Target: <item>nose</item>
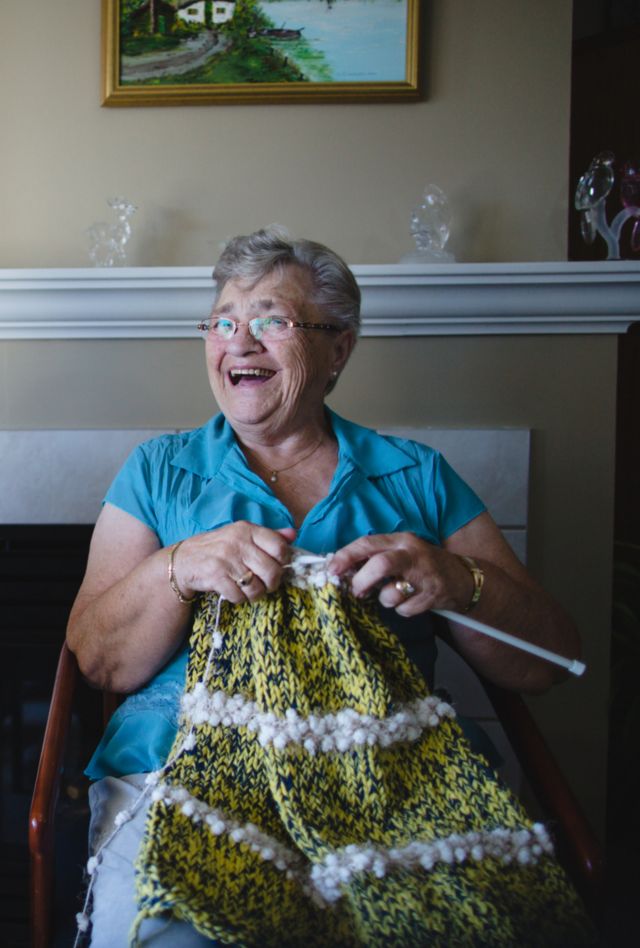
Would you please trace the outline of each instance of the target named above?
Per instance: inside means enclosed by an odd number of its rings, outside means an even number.
[[[242,322],[237,324],[237,330],[227,343],[228,350],[238,354],[262,350],[262,343],[254,337],[250,330],[249,322]]]

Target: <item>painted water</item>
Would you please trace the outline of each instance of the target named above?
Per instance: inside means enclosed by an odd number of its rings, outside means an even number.
[[[296,62],[310,81],[351,82],[401,82],[405,80],[407,12],[407,0],[335,0],[329,5],[326,0],[262,0],[260,6],[276,28],[302,29],[302,40],[278,40],[274,41],[284,55]]]

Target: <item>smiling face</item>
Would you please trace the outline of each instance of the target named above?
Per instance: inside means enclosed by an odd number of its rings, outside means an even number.
[[[294,329],[287,339],[254,339],[248,328],[248,321],[256,316],[279,315],[301,322],[332,322],[311,302],[311,278],[298,266],[287,266],[268,275],[253,286],[233,279],[225,285],[214,309],[212,316],[228,316],[240,322],[236,334],[225,340],[210,334],[206,343],[207,365],[210,384],[219,407],[241,438],[278,439],[297,433],[305,426],[322,424],[324,396],[334,372],[339,372],[346,362],[354,343],[353,334],[348,330],[339,333],[316,330]]]

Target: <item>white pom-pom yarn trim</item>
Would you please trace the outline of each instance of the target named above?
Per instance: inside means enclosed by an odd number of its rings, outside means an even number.
[[[335,713],[318,713],[303,717],[293,708],[289,708],[283,716],[260,711],[256,703],[239,694],[230,695],[221,689],[210,693],[203,683],[199,683],[183,696],[181,704],[184,717],[195,726],[205,724],[214,727],[246,728],[255,733],[261,746],[273,745],[277,750],[283,750],[290,744],[304,747],[309,753],[324,752],[345,752],[364,745],[387,747],[399,742],[417,741],[425,729],[437,727],[443,718],[455,718],[455,712],[451,706],[436,696],[420,698],[400,706],[399,710],[385,718],[378,718],[347,707]]]
[[[216,836],[226,835],[235,844],[245,844],[262,859],[267,862],[271,862],[281,871],[286,872],[289,878],[296,878],[307,894],[311,895],[305,863],[300,853],[286,846],[251,823],[241,823],[219,809],[210,806],[193,796],[183,787],[161,783],[153,790],[151,798],[153,802],[162,802],[167,805],[175,807],[193,822],[206,826],[210,833]]]
[[[415,841],[403,847],[384,848],[380,846],[352,844],[329,853],[318,863],[309,867],[298,852],[289,848],[251,823],[241,824],[219,809],[211,807],[194,797],[184,788],[161,783],[154,790],[152,799],[175,807],[195,823],[202,824],[215,836],[226,835],[233,843],[246,845],[261,858],[299,883],[304,893],[320,905],[335,903],[343,894],[343,889],[357,874],[372,873],[380,879],[397,869],[431,871],[439,864],[459,864],[470,861],[479,862],[487,858],[497,859],[504,864],[528,865],[536,862],[545,854],[553,854],[553,845],[545,827],[537,822],[530,828],[509,829],[505,828],[456,834],[428,842]]]
[[[342,582],[341,578],[329,571],[328,566],[331,556],[327,555],[323,556],[299,551],[295,551],[290,563],[285,567],[288,571],[287,582],[299,588],[307,589],[312,588],[320,588],[328,584],[339,587]]]
[[[381,878],[396,869],[431,871],[438,864],[458,864],[470,861],[478,862],[490,857],[506,864],[530,865],[546,854],[553,854],[553,846],[546,828],[541,824],[534,824],[531,829],[524,828],[513,830],[502,828],[451,835],[431,842],[412,842],[406,846],[386,849],[374,846],[350,845],[329,854],[310,870],[311,881],[320,896],[328,903],[336,902],[343,894],[342,887],[349,884],[357,873],[370,872]]]

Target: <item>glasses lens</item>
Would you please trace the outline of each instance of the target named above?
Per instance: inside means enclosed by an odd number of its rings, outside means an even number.
[[[269,338],[284,337],[288,335],[290,330],[289,320],[284,317],[274,316],[268,316],[264,317],[257,317],[250,321],[251,331],[255,338],[259,340],[264,334]]]
[[[211,331],[221,338],[227,339],[234,335],[235,329],[235,323],[232,319],[226,318],[219,318],[211,321],[210,325]]]

